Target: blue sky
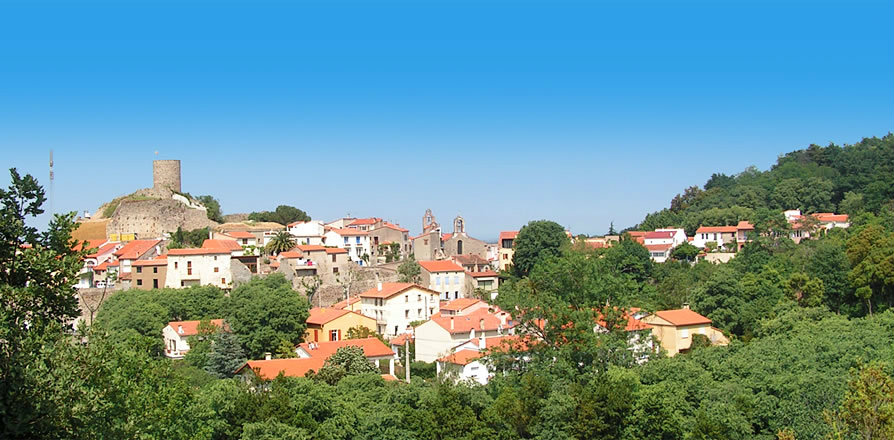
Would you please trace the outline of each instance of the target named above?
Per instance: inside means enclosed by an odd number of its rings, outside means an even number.
[[[0,2],[0,166],[31,173],[46,183],[48,150],[54,149],[56,161],[55,210],[94,210],[100,203],[150,185],[152,158],[181,159],[185,192],[216,195],[227,213],[269,209],[285,202],[327,221],[345,214],[385,217],[419,233],[423,212],[430,207],[444,226],[461,213],[471,234],[487,240],[536,218],[554,219],[577,233],[604,234],[611,221],[622,228],[665,206],[684,187],[705,182],[712,172],[735,173],[752,164],[766,170],[778,155],[810,144],[849,143],[894,131],[894,34],[890,30],[893,2],[716,2],[527,2],[523,1],[379,2],[43,2]]]

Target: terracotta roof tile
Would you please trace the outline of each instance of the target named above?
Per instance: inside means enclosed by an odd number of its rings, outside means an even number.
[[[337,341],[321,342],[314,343],[317,348],[311,349],[309,343],[302,343],[298,345],[313,358],[320,358],[327,359],[332,355],[340,348],[351,346],[356,346],[362,348],[366,357],[369,358],[374,357],[393,356],[394,352],[378,338],[372,337],[363,339],[350,339]]]
[[[505,239],[515,239],[520,231],[503,231],[499,233],[499,238],[501,241]]]
[[[470,272],[469,271],[465,272],[467,273],[474,278],[494,277],[498,277],[498,273],[494,271],[471,272]]]
[[[385,222],[383,226],[392,229],[396,230],[400,232],[409,232],[409,230],[401,227],[398,225],[386,222]]]
[[[308,318],[307,319],[306,324],[323,325],[351,312],[347,310],[334,308],[322,308],[316,307],[310,309]]]
[[[735,233],[737,230],[737,226],[703,226],[696,229],[696,234],[707,233]]]
[[[359,297],[374,298],[389,298],[395,295],[414,288],[430,293],[438,293],[434,291],[412,283],[382,283],[382,289],[378,291],[378,287],[374,287],[360,294]]]
[[[419,261],[418,264],[424,269],[429,272],[462,272],[465,270],[463,268],[452,261],[448,260],[439,260],[435,261]]]
[[[168,323],[168,326],[172,327],[173,330],[181,336],[192,336],[198,334],[198,327],[201,321],[199,320],[193,320],[189,321],[173,321]],[[226,329],[223,319],[214,319],[209,322],[216,327]],[[182,326],[182,332],[178,331],[178,327]]]
[[[310,358],[299,358],[259,360],[248,361],[235,372],[240,373],[247,368],[256,372],[259,377],[264,380],[271,380],[282,374],[287,377],[304,377],[309,371],[317,371],[325,364],[326,358],[321,358],[312,357]]]
[[[249,232],[245,231],[230,231],[225,234],[225,235],[238,239],[252,239],[256,238],[254,235]]]
[[[676,326],[682,326],[702,324],[710,324],[711,320],[689,309],[677,309],[671,310],[657,311],[655,314],[659,317],[667,321]]]
[[[169,249],[167,255],[170,256],[179,256],[202,255],[227,254],[230,254],[231,251],[226,249],[220,248],[186,248],[184,249]]]
[[[440,307],[441,310],[446,310],[459,311],[467,308],[482,302],[483,301],[473,298],[459,298],[450,301]]]
[[[332,308],[340,309],[344,309],[348,307],[349,305],[354,304],[360,301],[360,297],[354,297],[336,303],[332,305]]]
[[[368,231],[362,231],[357,229],[349,228],[344,228],[340,229],[334,228],[330,231],[342,236],[363,236],[368,235]]]
[[[474,350],[462,350],[444,357],[438,359],[438,361],[460,365],[466,365],[482,357],[484,353]]]
[[[345,249],[339,248],[325,248],[325,252],[328,254],[344,254],[349,252]]]
[[[298,259],[303,258],[303,253],[299,251],[287,251],[279,253],[279,257],[280,257],[288,259]]]
[[[297,245],[296,248],[301,251],[304,252],[323,251],[327,248],[321,245]]]
[[[670,231],[650,231],[644,235],[644,239],[670,239],[674,237],[675,233]]]
[[[473,328],[477,331],[483,330],[487,331],[498,330],[501,326],[502,322],[499,317],[485,309],[480,309],[466,315],[450,316],[444,316],[439,312],[431,316],[431,320],[452,334],[470,332]],[[513,326],[508,323],[503,328],[508,328]],[[454,323],[451,330],[451,321]],[[507,314],[507,320],[511,318]]]
[[[205,249],[213,248],[224,249],[232,251],[237,251],[242,250],[242,246],[235,240],[215,239],[205,239],[201,247]]]
[[[120,259],[137,259],[145,254],[157,245],[161,243],[161,240],[133,240],[124,245],[124,246],[113,254]]]

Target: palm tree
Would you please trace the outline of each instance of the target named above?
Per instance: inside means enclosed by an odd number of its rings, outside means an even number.
[[[291,234],[285,231],[281,231],[276,234],[267,245],[267,249],[270,253],[275,255],[292,249],[296,244]]]

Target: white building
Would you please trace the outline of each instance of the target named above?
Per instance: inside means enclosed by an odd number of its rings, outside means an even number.
[[[372,255],[368,232],[357,229],[348,228],[342,229],[331,229],[326,232],[323,237],[323,244],[327,246],[333,246],[347,250],[350,259],[359,265],[368,265],[367,261]]]
[[[223,235],[229,238],[238,242],[238,244],[244,248],[249,247],[260,247],[261,243],[255,235],[249,232],[245,231],[231,231],[224,234]]]
[[[683,229],[658,229],[654,231],[648,232],[644,236],[644,240],[643,244],[647,245],[670,244],[675,247],[687,241],[687,237]]]
[[[325,229],[323,223],[320,221],[315,221],[298,222],[294,222],[287,225],[287,229],[290,234],[295,237],[296,243],[300,245],[321,245],[323,241],[323,237],[325,233]]]
[[[438,359],[436,365],[438,376],[453,380],[457,382],[466,382],[470,381],[486,385],[494,373],[492,365],[486,359],[486,355],[496,350],[507,350],[513,347],[518,350],[524,350],[524,345],[518,336],[511,335],[487,338],[480,337],[476,339],[472,339],[453,348],[453,353]]]
[[[428,320],[432,315],[439,312],[439,293],[412,283],[379,283],[376,287],[360,294],[361,304],[361,313],[376,320],[378,333],[387,337],[393,337],[406,332],[411,322]]]
[[[514,332],[511,317],[508,313],[500,311],[493,313],[486,309],[477,309],[465,315],[444,316],[439,313],[432,315],[430,320],[420,325],[415,328],[415,359],[427,362],[433,362],[442,357],[451,354],[454,347],[473,339],[480,338],[489,338],[503,336]]]
[[[442,300],[451,300],[459,298],[465,298],[467,295],[466,273],[463,267],[450,260],[440,260],[436,261],[418,261],[421,268],[421,274],[422,284],[439,293]]]
[[[709,242],[714,242],[719,250],[725,247],[731,247],[734,242],[738,249],[738,242],[737,238],[738,226],[702,226],[697,229],[692,244],[700,249],[704,249]]]
[[[222,288],[229,288],[232,282],[231,267],[231,254],[229,250],[220,248],[209,248],[205,249],[172,249],[168,251],[167,257],[168,261],[165,286],[174,288],[198,285],[211,285]]]
[[[169,322],[167,326],[163,329],[163,333],[165,350],[165,356],[170,358],[181,359],[190,349],[188,338],[199,334],[198,328],[201,321],[195,320],[193,321],[177,321]],[[211,325],[226,331],[226,327],[222,319],[210,320]]]

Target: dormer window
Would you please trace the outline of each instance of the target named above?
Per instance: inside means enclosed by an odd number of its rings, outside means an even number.
[[[178,325],[178,331],[177,329],[178,334],[182,334],[184,333],[182,325]]]

